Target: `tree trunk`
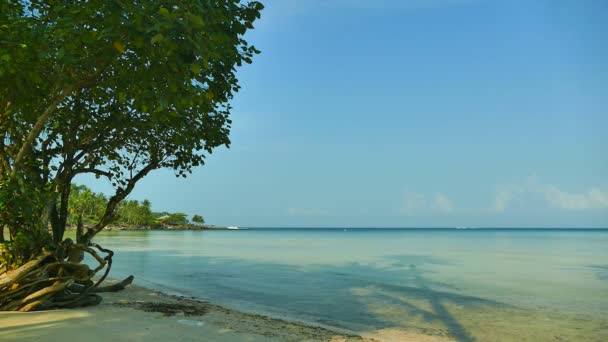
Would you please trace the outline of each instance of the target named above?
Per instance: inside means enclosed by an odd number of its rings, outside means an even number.
[[[82,214],[81,212],[78,218],[76,233],[76,242],[78,243],[82,243],[83,231],[84,227],[83,225]]]
[[[59,214],[57,208],[57,204],[56,199],[53,199],[52,202],[50,211],[49,216],[50,221],[53,234],[53,241],[56,243],[60,242],[63,239],[57,237],[62,236],[61,231]]]
[[[96,234],[102,230],[111,222],[115,215],[115,212],[119,203],[126,198],[127,195],[131,193],[136,183],[144,177],[151,171],[157,168],[159,164],[151,163],[142,169],[132,178],[128,182],[126,188],[117,190],[114,196],[110,198],[106,207],[104,214],[98,223],[83,236],[83,243],[88,243]]]
[[[54,241],[58,242],[62,241],[65,231],[67,221],[68,213],[68,209],[69,197],[71,189],[71,180],[63,185],[61,191],[61,205],[59,211],[59,225],[57,233],[54,230],[54,235],[57,234],[57,236],[54,236]]]
[[[43,113],[39,116],[37,121],[25,139],[14,160],[13,164],[12,177],[20,169],[16,166],[20,165],[27,155],[31,153],[31,148],[35,140],[43,129],[50,115],[55,111],[58,106],[66,97],[70,95],[75,87],[73,86],[68,86],[54,99]]]

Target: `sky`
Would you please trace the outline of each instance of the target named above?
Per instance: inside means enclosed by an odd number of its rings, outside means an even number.
[[[243,89],[235,96],[230,149],[218,148],[188,179],[176,178],[170,170],[158,170],[139,183],[129,199],[150,199],[154,210],[202,214],[209,224],[261,227],[608,227],[608,1],[375,0],[266,0],[261,20],[245,38],[263,52],[237,72]],[[78,179],[95,190],[110,193],[110,185],[94,178]]]

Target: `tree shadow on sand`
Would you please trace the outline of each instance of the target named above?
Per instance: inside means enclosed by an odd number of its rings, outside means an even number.
[[[179,251],[166,251],[162,253],[153,253],[138,251],[121,251],[116,257],[114,277],[132,273],[149,282],[164,288],[242,309],[244,308],[277,316],[288,317],[358,332],[386,329],[416,329],[420,331],[450,335],[460,341],[475,341],[473,337],[450,311],[446,304],[453,304],[465,309],[484,307],[501,307],[506,305],[493,301],[453,293],[458,289],[450,284],[431,280],[429,275],[435,272],[427,266],[434,265],[450,266],[448,260],[416,255],[389,256],[375,262],[365,263],[354,262],[336,265],[295,265],[230,258],[202,256],[180,256]],[[373,307],[396,307],[401,314],[391,315],[373,309]],[[417,327],[417,322],[420,318],[425,324],[426,328]],[[437,328],[428,329],[431,324]]]
[[[407,317],[403,317],[404,321],[412,317],[420,317],[425,321],[429,323],[437,323],[446,327],[448,333],[459,341],[468,342],[476,340],[473,337],[447,308],[446,303],[451,303],[466,307],[490,305],[501,306],[501,304],[474,297],[460,295],[442,291],[431,288],[433,284],[423,277],[424,271],[420,271],[416,265],[411,264],[407,273],[412,277],[411,282],[414,286],[405,286],[385,284],[374,284],[370,290],[374,298],[385,297],[387,301],[393,301],[393,305],[400,307],[407,313]]]

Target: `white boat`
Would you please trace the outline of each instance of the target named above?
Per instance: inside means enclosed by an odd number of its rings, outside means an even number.
[[[232,230],[238,230],[241,229],[237,226],[228,226],[227,229]]]

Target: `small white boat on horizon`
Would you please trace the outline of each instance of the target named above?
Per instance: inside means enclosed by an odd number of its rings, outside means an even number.
[[[225,228],[228,228],[226,229],[233,230],[237,230],[241,229],[237,226],[229,226]]]

